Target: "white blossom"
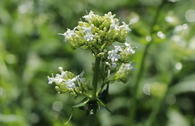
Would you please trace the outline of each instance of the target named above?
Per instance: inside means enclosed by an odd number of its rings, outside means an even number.
[[[84,37],[85,40],[88,41],[92,41],[94,39],[94,35],[91,33],[87,33]]]
[[[119,23],[117,19],[112,19],[111,22],[110,28],[115,30],[119,31],[120,29]]]
[[[128,32],[130,31],[129,25],[128,25],[124,22],[122,22],[122,26],[121,24],[120,29],[124,30]]]
[[[93,23],[92,25],[87,27],[88,26],[80,26],[80,27],[83,31],[85,35],[84,34],[84,39],[87,41],[93,41],[95,35],[92,34],[92,28],[94,27]]]
[[[52,77],[49,77],[48,75],[48,84],[50,84],[54,83],[59,84],[63,82],[64,81],[64,77],[65,79],[67,75],[67,72],[63,70],[63,68],[62,67],[58,67],[59,70],[61,74],[56,74],[55,78],[52,74]]]
[[[113,46],[116,48],[114,50],[108,51],[108,57],[107,57],[110,61],[111,59],[112,67],[116,67],[116,63],[120,58],[121,57],[119,53],[119,52],[123,51],[122,50],[121,46]]]
[[[111,64],[111,65],[114,69],[117,65],[117,62],[120,61],[118,60],[122,58],[124,53],[128,55],[130,54],[134,54],[135,52],[135,51],[131,46],[129,43],[125,42],[124,45],[120,45],[119,47],[119,45],[115,45],[113,50],[108,51],[108,54],[107,59],[110,60],[111,63],[110,64],[106,63],[109,65]]]
[[[63,78],[61,74],[56,74],[56,76],[54,77],[49,77],[48,75],[48,84],[56,83],[57,84],[62,83],[64,79]]]
[[[84,19],[88,21],[90,21],[95,15],[93,11],[90,11],[88,15],[83,16]]]
[[[135,52],[135,51],[131,46],[129,43],[126,42],[124,43],[126,47],[124,51],[128,52],[126,53],[134,54]]]
[[[111,21],[114,20],[115,15],[110,12],[108,12],[108,13],[104,15],[106,17],[110,19]]]
[[[66,81],[65,80],[65,85],[66,83],[67,87],[73,89],[71,88],[75,88],[76,84],[75,83],[77,80],[78,79],[77,76],[73,78]]]
[[[52,74],[52,77],[48,77],[48,84],[56,83],[55,84],[57,85],[64,84],[66,85],[68,89],[72,89],[76,87],[76,83],[80,82],[84,79],[81,78],[81,75],[76,76],[72,78],[67,78],[68,76],[67,77],[68,72],[63,70],[63,68],[61,67],[58,68],[60,72],[60,74],[56,74],[54,77]]]
[[[117,73],[120,73],[118,74],[123,73],[128,73],[131,69],[132,71],[133,67],[132,64],[128,63],[124,64],[124,62],[120,67]]]
[[[65,38],[65,40],[69,40],[71,38],[75,35],[76,35],[75,31],[74,30],[67,29],[67,30],[65,33],[61,34],[60,32],[60,35],[63,35]]]
[[[132,69],[133,68],[132,64],[128,63],[126,64],[124,64],[122,68],[124,71],[127,71]]]
[[[106,17],[110,19],[111,23],[110,28],[116,30],[120,30],[119,24],[119,20],[117,18],[113,18],[116,16],[111,14],[113,13],[109,12],[108,13],[104,15]]]

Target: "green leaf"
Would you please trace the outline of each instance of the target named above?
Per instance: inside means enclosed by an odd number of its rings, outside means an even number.
[[[195,74],[194,74],[192,75],[191,75],[183,79],[184,80],[180,82],[171,88],[170,91],[171,94],[175,95],[183,93],[191,92],[195,92]]]
[[[179,112],[177,110],[171,109],[170,111],[169,109],[168,116],[169,120],[167,126],[190,126],[188,121],[184,115],[183,115]]]
[[[105,105],[107,104],[105,104],[99,99],[97,99],[98,103],[109,112],[112,113],[112,111]]]
[[[88,98],[84,98],[81,102],[73,106],[73,108],[78,108],[86,105],[89,101],[89,99]]]

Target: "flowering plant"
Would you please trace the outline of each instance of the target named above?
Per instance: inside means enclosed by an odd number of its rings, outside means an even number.
[[[132,60],[132,56],[135,52],[131,45],[128,41],[127,36],[130,30],[129,26],[124,22],[120,23],[119,19],[118,19],[110,12],[102,16],[95,14],[91,10],[88,15],[83,16],[84,21],[79,21],[77,26],[72,30],[68,29],[65,33],[61,34],[65,37],[65,41],[69,43],[74,48],[81,48],[85,49],[90,50],[95,58],[95,62],[93,66],[93,78],[91,84],[84,78],[84,74],[75,75],[74,73],[68,71],[64,71],[62,67],[59,67],[60,73],[54,76],[48,77],[49,83],[50,84],[54,83],[56,90],[60,93],[69,93],[75,96],[83,96],[85,97],[80,104],[76,105],[75,107],[87,106],[89,113],[95,113],[100,106],[105,108],[110,111],[105,104],[105,99],[108,94],[109,85],[115,81],[119,81],[126,82],[127,78],[129,74],[133,68],[131,61]]]

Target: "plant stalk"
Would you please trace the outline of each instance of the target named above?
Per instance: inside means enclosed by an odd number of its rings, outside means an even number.
[[[133,90],[133,94],[132,105],[130,116],[130,123],[131,125],[134,124],[134,120],[136,116],[136,114],[137,106],[136,106],[138,102],[138,97],[137,95],[141,79],[142,79],[145,68],[145,62],[147,58],[149,48],[150,48],[153,43],[153,39],[152,35],[154,31],[154,27],[157,23],[158,19],[160,15],[160,13],[166,2],[166,0],[162,0],[162,2],[161,3],[157,9],[156,13],[154,17],[154,19],[151,25],[150,30],[151,41],[148,42],[145,47],[143,52],[138,71],[137,76],[136,76]]]
[[[93,75],[93,79],[92,83],[94,90],[93,94],[93,98],[96,99],[97,91],[97,86],[99,79],[99,74],[100,70],[99,72],[100,68],[100,61],[101,61],[99,57],[96,57],[95,60],[94,71]]]
[[[96,115],[97,114],[93,114],[88,116],[89,124],[88,126],[97,126]]]
[[[162,107],[162,106],[164,103],[168,94],[170,88],[169,88],[171,84],[172,84],[174,79],[175,79],[174,76],[175,78],[174,74],[173,74],[170,81],[167,86],[167,89],[165,93],[160,100],[159,100],[157,104],[156,103],[150,115],[149,116],[148,120],[146,121],[145,126],[152,126],[153,125],[156,118]]]

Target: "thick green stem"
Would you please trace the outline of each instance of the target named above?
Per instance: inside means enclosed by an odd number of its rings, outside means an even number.
[[[100,78],[100,73],[99,75],[100,69],[100,65],[101,59],[99,57],[95,57],[95,63],[93,69],[93,73],[94,71],[93,76],[92,84],[93,88],[93,92],[92,99],[95,100],[97,99],[97,92],[98,82]],[[97,126],[96,114],[94,113],[90,115],[89,116],[89,126]],[[95,109],[94,112],[96,112],[96,107],[93,109]]]
[[[100,69],[100,63],[101,59],[98,57],[97,56],[95,60],[94,71],[93,76],[93,80],[92,84],[94,89],[93,94],[93,98],[96,99],[97,91],[97,87],[99,79],[100,73],[99,75]]]
[[[154,19],[151,26],[150,31],[151,41],[148,42],[144,49],[140,63],[137,75],[135,81],[133,90],[133,94],[132,105],[130,111],[131,109],[130,118],[130,124],[133,125],[134,125],[134,120],[136,116],[136,114],[137,106],[136,106],[138,101],[137,94],[139,86],[141,79],[143,76],[144,71],[145,67],[145,65],[144,67],[145,63],[148,53],[148,51],[153,42],[153,40],[152,35],[154,31],[154,27],[156,24],[158,20],[160,13],[161,9],[162,9],[166,2],[166,0],[163,0],[162,2],[157,9],[156,13],[154,17]]]

